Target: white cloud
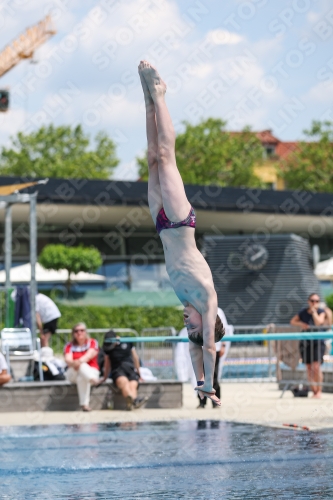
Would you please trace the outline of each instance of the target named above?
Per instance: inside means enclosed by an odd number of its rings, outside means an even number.
[[[82,40],[82,45],[91,52],[101,48],[108,42],[115,49],[116,53],[123,52],[127,52],[127,48],[131,48],[131,53],[141,47],[146,50],[147,40],[151,45],[162,36],[168,37],[168,32],[179,25],[180,29],[184,24],[177,6],[173,1],[149,2],[142,0],[134,0],[121,3],[112,16],[112,23],[110,17],[102,17],[106,15],[101,8],[91,9],[86,16],[83,22],[85,26],[90,28],[91,34]],[[177,42],[177,38],[170,35],[167,43],[172,44]],[[180,35],[178,41],[182,40]]]
[[[309,11],[307,14],[307,19],[310,24],[315,24],[321,17],[321,13],[313,11]]]
[[[333,81],[331,80],[328,82],[322,82],[316,85],[309,90],[304,96],[305,102],[310,101],[318,102],[323,103],[331,104],[333,100]]]
[[[18,132],[17,131],[23,128],[25,120],[27,119],[27,114],[23,108],[19,108],[17,109],[12,109],[5,113],[0,113],[0,135],[6,137],[7,141],[9,140],[9,136],[14,135]],[[0,145],[5,145],[2,140]]]
[[[269,38],[264,38],[250,44],[250,48],[262,62],[267,61],[272,61],[281,53],[283,53],[284,47],[284,36]]]
[[[236,33],[231,32],[227,30],[220,29],[216,29],[209,32],[208,31],[207,38],[208,40],[216,45],[234,45],[243,42],[245,38]]]
[[[192,72],[197,78],[204,79],[208,76],[213,73],[214,69],[214,64],[210,63],[203,63],[201,64],[193,65],[192,68]]]

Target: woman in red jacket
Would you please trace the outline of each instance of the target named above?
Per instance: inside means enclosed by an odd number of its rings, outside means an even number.
[[[97,385],[99,378],[99,368],[97,360],[98,352],[98,341],[90,338],[85,324],[81,322],[76,324],[72,330],[72,341],[66,344],[64,351],[64,355],[67,366],[66,377],[71,383],[76,383],[78,391],[80,405],[83,411],[92,411],[89,406],[90,398],[90,391],[91,385]]]

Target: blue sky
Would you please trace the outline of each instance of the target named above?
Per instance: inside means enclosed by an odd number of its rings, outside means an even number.
[[[177,131],[182,130],[182,121],[187,120],[193,123],[210,116],[226,119],[230,130],[237,130],[248,124],[257,131],[269,128],[282,140],[298,140],[313,119],[333,119],[333,43],[333,8],[330,0],[228,0],[189,0],[179,1],[157,0],[103,0],[99,2],[88,0],[51,0],[43,3],[38,0],[3,1],[0,7],[0,49],[48,12],[52,13],[57,33],[35,53],[35,64],[24,61],[1,78],[1,87],[9,87],[12,95],[11,110],[0,115],[0,145],[8,144],[9,137],[21,130],[29,132],[46,123],[81,125],[93,136],[100,130],[106,130],[117,144],[117,152],[121,162],[114,176],[119,179],[137,179],[135,156],[142,153],[146,145],[143,100],[136,68],[143,57],[156,65],[168,86],[167,102]]]

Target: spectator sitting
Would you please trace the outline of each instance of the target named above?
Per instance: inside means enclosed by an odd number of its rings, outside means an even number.
[[[51,334],[56,334],[57,322],[61,314],[58,308],[51,298],[45,295],[40,293],[38,293],[35,298],[36,302],[36,320],[40,333],[41,347],[48,347]]]
[[[137,409],[143,405],[147,400],[147,398],[138,398],[137,394],[138,384],[141,379],[140,372],[140,364],[138,355],[132,343],[106,342],[109,339],[119,339],[114,331],[110,330],[105,336],[103,346],[103,350],[105,354],[104,361],[104,376],[102,382],[111,377],[115,385],[121,392],[126,401],[126,406],[127,410]]]
[[[11,379],[11,378],[10,374],[7,373],[8,369],[8,367],[5,358],[1,352],[0,354],[0,386],[5,384],[9,382]]]
[[[313,393],[313,397],[320,398],[322,393],[322,388],[323,376],[320,365],[323,363],[323,357],[325,353],[326,346],[324,340],[305,340],[300,342],[300,351],[303,363],[306,364],[308,381],[310,382]],[[320,296],[316,293],[312,293],[308,298],[308,307],[303,309],[291,319],[290,324],[294,326],[300,326],[303,331],[311,331],[311,326],[323,326],[325,323],[325,318],[326,314],[324,309],[319,308]]]
[[[65,360],[68,367],[66,374],[66,378],[72,383],[76,383],[78,391],[80,405],[83,411],[92,411],[89,406],[90,398],[90,389],[91,385],[97,385],[99,378],[99,368],[97,359],[98,355],[98,341],[90,338],[87,332],[86,325],[82,322],[76,324],[72,330],[72,341],[66,344],[64,351]]]

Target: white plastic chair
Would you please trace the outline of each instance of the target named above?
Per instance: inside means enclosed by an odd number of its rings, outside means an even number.
[[[10,372],[10,362],[15,360],[28,361],[34,361],[34,355],[35,349],[33,344],[33,340],[30,328],[5,328],[1,330],[1,349],[6,359],[8,367],[8,371]],[[43,374],[41,357],[40,346],[40,339],[36,338],[36,349],[39,355],[39,371],[40,381],[43,381]]]

